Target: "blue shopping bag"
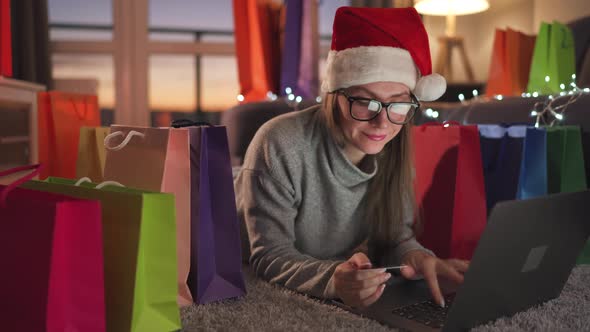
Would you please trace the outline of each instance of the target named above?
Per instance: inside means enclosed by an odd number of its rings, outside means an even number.
[[[547,166],[547,134],[546,129],[542,128],[529,127],[526,130],[523,146],[523,154],[520,171],[517,194],[517,199],[527,199],[546,195],[548,191]]]
[[[486,194],[486,199],[488,216],[495,204],[501,201],[512,200],[516,199],[520,172],[522,157],[524,139],[527,127],[524,125],[478,125],[482,158],[482,163],[484,170],[484,178]]]

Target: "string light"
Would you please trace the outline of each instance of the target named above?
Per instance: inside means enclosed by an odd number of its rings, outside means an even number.
[[[538,92],[534,91],[536,92],[533,92],[532,96],[536,98],[537,97],[539,96]]]
[[[293,101],[295,98],[296,97],[292,94],[289,94],[288,96],[288,100]]]
[[[546,100],[537,102],[534,106],[530,116],[536,117],[535,126],[538,128],[542,123],[547,125],[552,126],[558,121],[564,121],[565,117],[564,114],[568,106],[576,101],[581,95],[590,93],[590,88],[579,89],[575,82],[576,75],[572,74],[572,82],[568,85],[573,88],[569,91],[562,91],[557,95],[548,95]],[[548,119],[542,115],[549,114],[555,119],[547,123]],[[565,90],[566,85],[562,83],[559,87],[563,90]]]
[[[503,100],[503,96],[501,95],[497,95],[494,97],[498,100]]]
[[[476,97],[478,96],[478,90],[476,89],[475,88],[472,92],[473,96]]]
[[[550,77],[549,76],[545,76],[545,82],[549,82],[550,81]]]
[[[439,117],[439,112],[437,111],[433,111],[432,114],[432,118],[436,118],[435,119]]]
[[[316,101],[317,103],[321,103],[322,101],[322,99],[319,95],[317,98],[316,96]]]
[[[288,94],[288,95],[292,93],[292,89],[290,87],[286,87],[285,90],[286,94]]]
[[[243,102],[244,100],[244,96],[241,94],[240,93],[237,97],[237,99],[239,102]]]
[[[459,94],[458,97],[458,98],[462,103],[465,99],[465,96],[463,94]]]
[[[301,96],[297,96],[295,99],[296,102],[299,103],[302,101],[302,97]]]

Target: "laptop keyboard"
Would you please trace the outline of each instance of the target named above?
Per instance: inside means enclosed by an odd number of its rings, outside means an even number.
[[[455,295],[453,292],[453,294],[445,295],[445,308],[441,308],[438,304],[430,300],[409,305],[395,309],[393,313],[408,319],[416,321],[431,327],[438,328],[442,327],[446,318],[449,309],[454,299]]]

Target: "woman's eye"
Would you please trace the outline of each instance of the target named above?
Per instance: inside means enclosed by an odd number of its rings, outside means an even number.
[[[389,107],[389,111],[400,115],[405,115],[409,112],[411,105],[401,104],[391,104]]]
[[[379,103],[375,101],[371,100],[368,104],[368,110],[374,112],[375,112],[379,111],[380,107],[380,103]]]

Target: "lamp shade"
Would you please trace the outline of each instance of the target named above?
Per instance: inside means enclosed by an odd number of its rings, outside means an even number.
[[[453,15],[465,15],[472,14],[484,11],[489,8],[489,4],[487,0],[417,0],[415,6],[416,10],[420,13],[426,15],[442,16]]]

